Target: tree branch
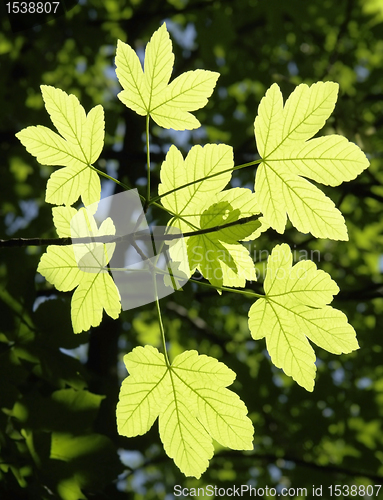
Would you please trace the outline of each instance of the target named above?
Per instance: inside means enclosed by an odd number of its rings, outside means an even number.
[[[100,236],[76,238],[67,237],[57,238],[13,238],[6,240],[0,240],[0,248],[10,248],[32,246],[36,246],[57,245],[62,246],[76,244],[105,243],[116,243],[129,240],[133,241],[140,240],[151,239],[152,235],[147,233],[147,231],[141,231],[122,236]],[[258,220],[263,215],[260,213],[246,217],[221,225],[185,233],[160,235],[156,236],[156,240],[165,240],[165,241],[201,235],[210,233],[234,226],[241,225]]]

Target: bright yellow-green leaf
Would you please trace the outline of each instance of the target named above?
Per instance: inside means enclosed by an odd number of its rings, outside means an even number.
[[[174,80],[167,88],[162,95],[158,95],[153,101],[150,115],[157,124],[164,128],[172,128],[178,130],[190,130],[200,127],[200,122],[188,111],[194,111],[206,106],[208,99],[212,93],[217,81],[219,73],[198,69],[184,73]]]
[[[254,233],[262,224],[257,220],[246,224],[233,226],[217,231],[187,238],[187,244],[190,269],[198,268],[203,276],[219,289],[222,285],[231,286],[245,286],[246,279],[256,279],[253,263],[247,249],[237,243]],[[225,202],[214,203],[201,213],[199,224],[200,229],[206,229],[237,221],[240,217],[241,213],[239,209],[233,209],[231,203]],[[237,253],[232,254],[237,249]],[[238,266],[236,261],[238,257]]]
[[[149,93],[148,109],[152,109],[154,99],[165,90],[170,79],[174,63],[174,55],[172,51],[172,43],[169,37],[165,22],[152,36],[147,46],[145,51],[144,70],[144,84]]]
[[[189,152],[185,160],[180,152],[175,146],[171,147],[161,168],[161,181],[159,188],[162,203],[174,216],[170,224],[178,228],[184,233],[218,226],[259,213],[254,195],[249,189],[239,188],[222,191],[231,178],[233,163],[232,148],[224,144],[216,145],[209,144],[203,147],[195,145]],[[247,249],[237,241],[254,239],[269,226],[265,223],[261,225],[257,220],[243,225],[233,226],[223,230],[186,238],[188,253],[188,264],[179,268],[189,276],[197,269],[215,286],[244,287],[246,280],[256,280],[254,265]],[[172,259],[182,262],[186,256],[181,256],[181,249],[175,244],[170,251]],[[214,175],[215,176],[198,182],[194,181]]]
[[[188,111],[194,111],[205,106],[208,98],[212,93],[219,75],[218,73],[204,70],[190,71],[182,74],[168,85],[174,64],[174,55],[172,51],[172,44],[165,23],[153,34],[146,48],[145,52],[144,71],[136,53],[128,44],[118,41],[116,59],[116,74],[124,90],[118,94],[119,99],[128,107],[140,115],[144,116],[149,114],[156,123],[165,128],[172,128],[178,130],[189,130],[200,127],[200,122]]]
[[[192,147],[185,160],[180,152],[175,146],[171,146],[161,167],[161,182],[159,186],[159,195],[166,195],[161,198],[162,205],[175,215],[168,225],[174,226],[184,232],[199,230],[198,223],[203,210],[209,206],[214,195],[222,190],[230,180],[233,166],[233,152],[231,147],[223,144],[219,145],[208,144],[203,147],[197,146]],[[170,248],[170,254],[173,260],[180,262],[180,268],[187,276],[191,276],[195,269],[191,269],[188,261],[188,257],[185,253],[185,244],[177,242]],[[194,182],[209,176],[214,176],[199,182]],[[168,195],[164,194],[177,189]]]
[[[102,319],[103,310],[115,320],[121,311],[120,296],[117,288],[106,267],[113,254],[115,243],[90,243],[88,244],[77,244],[69,246],[48,246],[46,253],[42,256],[37,270],[53,285],[60,291],[69,291],[77,287],[72,297],[71,312],[73,329],[76,334],[87,330],[92,326],[98,326]],[[85,237],[115,235],[115,228],[110,218],[106,219],[98,229],[93,217],[83,209],[77,212],[73,207],[57,207],[53,209],[55,225],[59,236]]]
[[[186,219],[201,213],[201,204],[206,204],[211,197],[220,192],[230,181],[234,164],[232,147],[224,144],[208,144],[203,147],[198,145],[191,148],[185,160],[175,145],[171,146],[162,165],[160,174],[161,182],[158,189],[162,204],[171,212]],[[214,177],[196,182],[199,179],[214,175]],[[174,189],[178,190],[165,196],[161,196]]]
[[[129,375],[122,384],[119,402],[117,406],[117,422],[119,434],[129,437],[145,434],[159,416],[159,430],[161,440],[168,455],[185,475],[199,478],[206,469],[214,452],[213,439],[222,445],[237,450],[252,450],[253,427],[244,404],[236,394],[226,388],[235,380],[235,373],[216,359],[204,355],[200,355],[195,351],[187,351],[176,357],[171,365],[167,365],[164,356],[151,346],[136,348],[123,358]]]
[[[260,213],[256,198],[256,196],[252,193],[250,189],[244,188],[235,188],[220,192],[216,196],[216,202],[227,202],[232,206],[233,210],[240,210],[240,218],[250,217],[251,216]],[[255,231],[248,236],[243,238],[241,236],[241,241],[251,241],[259,237],[262,232],[266,231],[269,227],[263,216],[258,219],[261,224]]]
[[[262,158],[266,157],[278,147],[282,133],[283,119],[283,97],[278,85],[274,83],[267,91],[265,97],[262,99],[258,108],[258,114],[255,120],[254,125],[258,151]]]
[[[71,237],[71,222],[72,218],[76,215],[77,211],[74,207],[65,207],[61,206],[52,208],[53,219],[55,228],[57,233],[59,237]]]
[[[105,271],[101,271],[96,274],[87,274],[82,277],[79,285],[73,294],[71,308],[71,316],[74,333],[79,333],[88,330],[91,326],[96,327],[101,323],[102,319],[103,309],[113,319],[117,319],[121,311],[120,298],[119,292],[111,276]]]
[[[115,243],[89,243],[80,245],[74,245],[74,254],[81,270],[87,273],[97,273],[101,270],[105,271],[106,266],[111,259],[115,249]],[[112,220],[108,218],[101,223],[99,230],[93,216],[87,210],[80,209],[71,220],[71,235],[76,238],[85,237],[90,238],[95,235],[115,235],[115,228]]]
[[[335,186],[353,179],[370,165],[360,148],[343,137],[334,135],[308,140],[322,128],[326,120],[332,113],[337,98],[338,84],[331,82],[318,82],[310,87],[304,84],[299,85],[290,96],[283,107],[283,99],[278,84],[273,84],[262,99],[254,125],[258,151],[262,158],[262,162],[258,168],[255,183],[255,190],[260,210],[269,224],[280,233],[284,232],[288,216],[295,227],[303,233],[310,233],[317,237],[325,237],[337,240],[348,240],[347,230],[343,216],[330,199],[302,176],[327,185]]]
[[[41,88],[45,106],[52,120],[60,135],[43,126],[33,126],[25,128],[16,135],[29,152],[36,157],[38,162],[45,165],[57,165],[66,167],[53,173],[47,183],[46,202],[58,205],[71,205],[81,196],[83,202],[86,206],[99,201],[101,189],[98,174],[90,167],[98,158],[102,150],[104,141],[104,112],[101,104],[95,107],[86,115],[85,110],[74,95],[69,95],[60,89],[49,86],[42,85]]]
[[[45,277],[47,281],[54,285],[57,290],[62,291],[69,291],[78,286],[82,278],[83,273],[79,268],[73,250],[73,246],[48,246],[46,253],[42,255],[37,271]]]
[[[368,162],[363,152],[354,144],[350,142],[344,137],[336,135],[331,135],[310,140],[304,144],[302,148],[297,151],[293,150],[286,153],[285,162],[301,175],[312,179],[317,182],[331,186],[337,186],[343,182],[353,180],[361,172],[369,166]],[[314,162],[311,160],[315,158]]]
[[[146,98],[146,87],[144,87],[144,77],[140,61],[135,51],[127,44],[118,39],[116,57],[116,73],[121,85],[125,89],[118,94],[119,99],[128,107],[141,116],[145,116],[147,113]]]
[[[326,272],[317,269],[313,261],[301,261],[292,267],[292,254],[290,248],[286,243],[275,247],[268,259],[267,272],[264,284],[265,298],[260,298],[251,307],[249,313],[249,326],[252,337],[256,340],[266,338],[267,349],[275,366],[281,368],[299,384],[309,391],[313,391],[316,368],[315,363],[315,354],[307,339],[324,349],[335,354],[348,353],[359,348],[354,329],[347,321],[347,317],[341,312],[327,305],[340,290]]]

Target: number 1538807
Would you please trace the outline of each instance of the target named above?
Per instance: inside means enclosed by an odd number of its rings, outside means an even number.
[[[349,497],[362,496],[363,498],[372,497],[378,497],[379,492],[382,486],[383,485],[370,485],[366,486],[362,485],[351,485],[353,486],[345,485],[337,485],[328,487],[330,496],[340,497],[338,496],[346,497],[351,496]]]
[[[8,14],[48,14],[50,13],[55,14],[61,2],[57,1],[49,2],[51,1],[41,2],[25,2],[14,1],[6,3],[6,5]]]

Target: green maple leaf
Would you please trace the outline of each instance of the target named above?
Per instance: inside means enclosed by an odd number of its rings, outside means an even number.
[[[115,320],[121,311],[120,296],[117,288],[106,267],[113,254],[115,243],[89,243],[66,246],[48,246],[47,251],[41,258],[37,271],[41,273],[58,290],[67,292],[76,288],[72,298],[71,314],[73,329],[76,334],[87,330],[92,326],[97,326],[101,323],[103,310]],[[98,229],[93,217],[83,209],[77,212],[73,207],[54,207],[53,212],[53,218],[56,229],[60,237],[85,237],[111,235],[115,235],[115,228],[111,219],[107,218]]]
[[[334,354],[349,353],[359,348],[354,329],[347,321],[346,315],[328,305],[339,291],[338,287],[326,272],[317,269],[313,261],[300,261],[292,267],[292,254],[290,248],[286,243],[275,247],[268,259],[267,272],[264,284],[265,298],[258,299],[249,309],[249,327],[253,338],[257,340],[265,337],[268,351],[275,366],[282,368],[284,372],[309,391],[313,391],[316,368],[315,363],[315,354],[307,339],[309,339],[320,347]]]
[[[167,270],[169,274],[165,274],[163,278],[165,286],[172,288],[179,291],[183,291],[181,283],[188,278],[180,269],[181,263],[172,261],[168,263]]]
[[[208,144],[203,147],[198,145],[191,148],[185,160],[176,146],[171,146],[162,165],[160,174],[161,180],[158,190],[163,206],[179,217],[189,218],[200,211],[201,204],[206,205],[207,200],[221,191],[230,181],[234,164],[232,147],[224,144]],[[214,177],[196,182],[198,179],[218,174]],[[168,192],[174,189],[178,190],[164,196]],[[189,183],[194,183],[187,186],[181,187]]]
[[[192,236],[187,239],[187,247],[190,267],[194,270],[198,268],[203,276],[218,288],[225,284],[229,286],[245,286],[246,279],[256,279],[253,263],[247,249],[238,243],[255,232],[262,224],[257,220],[243,225],[232,226],[213,232],[196,236]],[[201,215],[199,225],[201,229],[206,229],[237,221],[240,217],[241,212],[238,208],[234,209],[232,205],[227,201],[211,204]],[[251,274],[246,273],[246,270],[251,270]]]
[[[206,469],[214,451],[212,439],[224,446],[239,450],[252,450],[253,427],[245,405],[236,394],[226,388],[235,380],[235,373],[222,363],[205,355],[200,355],[195,351],[186,351],[176,357],[171,365],[167,364],[163,355],[151,346],[136,348],[124,357],[126,367],[130,375],[123,381],[117,411],[117,422],[119,434],[129,437],[146,434],[152,426],[155,420],[159,417],[159,432],[165,451],[185,475],[199,478]]]
[[[188,111],[194,111],[201,108],[207,104],[207,99],[212,93],[219,75],[215,72],[204,70],[197,70],[185,72],[168,84],[172,72],[174,61],[174,55],[172,51],[172,44],[165,23],[152,35],[145,51],[144,72],[136,52],[129,45],[119,40],[117,45],[116,64],[116,74],[124,90],[118,94],[119,99],[128,107],[143,116],[150,115],[159,126],[179,130],[190,130],[200,127],[200,122]]]
[[[237,188],[221,191],[231,179],[233,164],[233,152],[231,147],[223,144],[217,145],[208,144],[203,147],[199,146],[192,147],[185,160],[180,151],[172,145],[161,168],[161,182],[158,188],[162,203],[174,216],[169,224],[178,228],[184,233],[217,226],[259,213],[255,196],[249,189]],[[190,277],[197,268],[204,277],[217,286],[244,286],[246,280],[256,280],[254,265],[247,249],[237,241],[254,239],[269,226],[255,221],[214,232],[185,238],[181,249],[181,243],[175,244],[170,250],[171,258],[186,264],[179,267]],[[187,256],[183,255],[184,243],[187,243]],[[214,177],[195,182],[199,179],[213,175]],[[184,260],[188,259],[187,265]]]
[[[60,89],[49,86],[42,85],[41,89],[45,105],[53,123],[61,135],[44,126],[30,126],[18,132],[16,136],[26,148],[29,153],[36,157],[38,162],[44,165],[56,165],[65,167],[53,173],[47,183],[46,196],[46,202],[58,205],[70,205],[76,202],[80,195],[85,206],[99,201],[101,189],[99,177],[97,173],[92,167],[102,151],[104,140],[104,112],[101,105],[97,105],[86,115],[85,110],[74,95],[69,95]]]
[[[303,177],[307,177],[325,185],[335,186],[353,179],[370,165],[368,160],[358,147],[343,137],[334,135],[308,140],[320,130],[333,111],[337,97],[338,84],[331,82],[319,82],[309,87],[304,84],[299,85],[290,96],[283,107],[283,97],[277,84],[272,85],[261,102],[254,125],[258,150],[262,160],[256,173],[255,190],[260,210],[269,224],[280,233],[284,232],[288,215],[292,223],[300,232],[309,233],[316,237],[325,237],[337,240],[348,240],[347,230],[343,216],[330,199],[320,190]]]

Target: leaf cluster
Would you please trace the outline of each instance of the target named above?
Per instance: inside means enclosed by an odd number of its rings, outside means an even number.
[[[225,144],[194,145],[185,158],[176,146],[171,146],[161,167],[158,195],[153,198],[150,189],[149,119],[161,127],[181,130],[197,128],[201,123],[190,113],[207,104],[219,74],[205,70],[185,72],[169,84],[174,62],[172,46],[165,23],[153,35],[146,48],[143,69],[134,48],[120,41],[117,48],[116,73],[123,90],[118,96],[122,103],[142,117],[146,115],[148,192],[144,207],[153,206],[168,213],[168,230],[174,227],[189,235],[170,247],[170,255],[180,271],[190,279],[197,270],[205,280],[202,284],[223,293],[231,291],[255,301],[249,310],[249,329],[254,340],[264,339],[273,363],[309,391],[313,391],[315,374],[315,355],[309,340],[333,354],[348,353],[358,348],[354,330],[343,313],[328,306],[339,289],[327,273],[308,260],[292,266],[291,249],[286,243],[275,247],[268,259],[263,296],[245,288],[247,282],[256,281],[256,270],[248,250],[241,242],[254,240],[271,227],[283,235],[288,219],[297,230],[317,238],[348,240],[347,228],[343,216],[330,199],[307,179],[330,186],[352,180],[370,165],[358,146],[339,135],[312,138],[322,127],[334,108],[338,91],[337,83],[325,82],[297,86],[284,104],[279,85],[273,83],[260,103],[254,125],[255,138],[260,158],[244,165],[234,166],[233,149]],[[236,374],[213,358],[188,350],[169,362],[158,297],[156,302],[164,355],[151,346],[140,347],[125,356],[125,362],[129,375],[122,385],[117,412],[119,434],[131,437],[146,433],[158,417],[160,436],[165,450],[184,474],[200,478],[214,452],[213,440],[232,449],[251,450],[253,428],[245,405],[227,386],[233,383]],[[41,164],[64,166],[52,174],[47,184],[46,201],[59,206],[53,208],[53,219],[58,236],[96,237],[115,235],[115,225],[109,217],[98,228],[93,217],[94,205],[100,198],[100,175],[108,176],[94,166],[102,150],[104,138],[104,112],[99,104],[87,114],[77,98],[53,87],[41,86],[45,106],[59,134],[41,126],[24,128],[17,136],[27,149]],[[38,271],[61,292],[75,289],[71,306],[73,330],[78,333],[101,323],[103,310],[114,319],[121,313],[120,293],[109,272],[108,265],[115,249],[115,243],[91,243],[63,248],[51,245],[40,261]],[[244,187],[227,188],[234,170],[256,166],[253,191]],[[78,210],[71,206],[81,197],[85,207]],[[258,218],[242,224],[240,220],[254,216]]]

